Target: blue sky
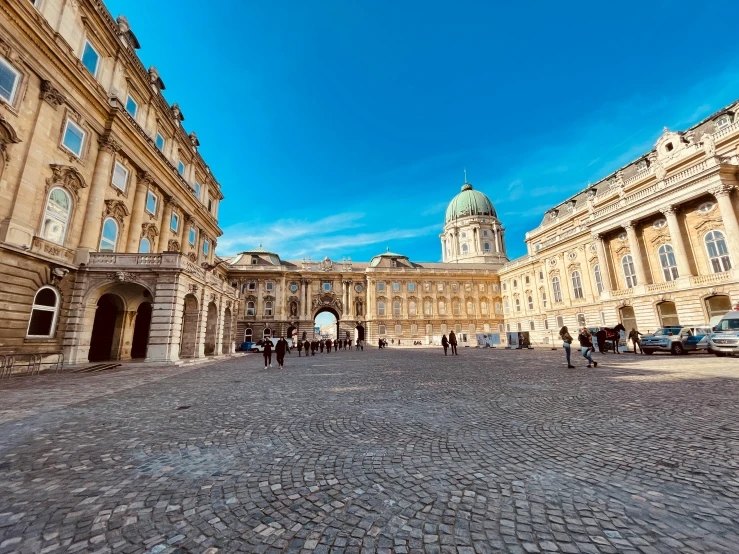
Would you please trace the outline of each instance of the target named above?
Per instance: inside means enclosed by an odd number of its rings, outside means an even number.
[[[112,15],[126,14],[143,48],[138,52],[146,66],[156,65],[167,87],[165,97],[183,108],[186,129],[198,132],[202,153],[222,185],[226,200],[220,208],[221,237],[217,252],[226,256],[261,244],[288,259],[332,257],[365,261],[388,247],[417,261],[439,261],[444,208],[461,187],[465,166],[472,185],[490,196],[505,227],[510,258],[525,254],[524,233],[538,225],[544,210],[651,148],[665,126],[681,130],[739,97],[739,43],[732,34],[733,1],[622,1],[617,3],[533,1],[500,5],[486,1],[296,1],[152,2],[148,0],[107,0]]]

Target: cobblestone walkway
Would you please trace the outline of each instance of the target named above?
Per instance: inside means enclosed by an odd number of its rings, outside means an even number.
[[[286,370],[264,370],[257,355],[189,369],[130,369],[95,375],[48,376],[0,382],[0,554],[73,552],[224,553],[230,552],[401,553],[739,553],[739,361],[705,356],[604,356],[598,370],[565,370],[561,351],[461,350],[459,357],[444,357],[439,350],[390,348],[305,357],[289,356]]]

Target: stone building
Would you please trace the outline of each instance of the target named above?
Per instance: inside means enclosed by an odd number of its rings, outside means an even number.
[[[319,313],[329,311],[336,316],[339,336],[373,342],[379,337],[404,341],[429,343],[432,338],[453,330],[471,341],[476,333],[500,331],[503,327],[502,306],[497,271],[506,260],[503,229],[488,198],[465,183],[460,194],[452,199],[446,213],[444,232],[440,237],[446,262],[432,263],[411,261],[407,256],[387,251],[374,257],[369,262],[333,261],[327,258],[317,263],[311,260],[285,261],[279,255],[260,248],[243,252],[227,261],[229,281],[236,284],[242,296],[242,309],[238,319],[237,336],[247,341],[280,335],[290,336],[295,332],[313,337],[314,321]]]
[[[238,292],[228,283],[223,265],[213,254],[221,232],[217,220],[221,188],[199,153],[197,135],[184,131],[182,110],[163,97],[164,82],[154,66],[146,70],[137,56],[138,40],[123,15],[114,20],[100,0],[16,0],[0,3],[0,278],[4,284],[0,293],[0,354],[45,354],[63,351],[69,364],[112,359],[145,358],[152,361],[174,362],[181,358],[233,352],[233,318],[239,309]]]
[[[506,329],[530,331],[533,339],[540,344],[556,340],[559,327],[613,326],[618,322],[644,332],[669,324],[701,324],[739,304],[739,240],[737,174],[739,167],[739,103],[734,103],[685,131],[664,131],[654,149],[546,212],[540,225],[525,235],[529,254],[505,264],[500,272]]]

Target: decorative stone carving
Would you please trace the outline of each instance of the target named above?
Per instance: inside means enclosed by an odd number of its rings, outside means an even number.
[[[327,294],[323,294],[317,296],[313,298],[312,305],[313,308],[324,307],[328,307],[335,308],[337,311],[342,312],[342,302],[337,298],[333,295]]]
[[[325,272],[332,271],[334,266],[333,262],[332,262],[328,256],[326,256],[318,265],[318,269]]]
[[[111,281],[116,281],[120,283],[125,282],[129,282],[140,283],[140,279],[135,273],[123,271],[116,271],[118,272],[109,273],[105,276]]]
[[[143,223],[142,226],[141,238],[147,237],[152,244],[152,246],[156,238],[159,234],[158,230],[155,224],[151,223]]]
[[[66,98],[49,80],[42,80],[41,83],[39,98],[46,102],[55,110],[66,102]]]
[[[169,239],[167,249],[170,251],[175,252],[179,252],[180,250],[180,246],[179,242],[175,239]]]
[[[113,139],[108,135],[103,135],[98,139],[99,149],[100,151],[109,153],[114,154],[120,149],[120,145]]]
[[[52,176],[46,180],[46,193],[53,186],[59,185],[72,192],[77,200],[79,200],[79,195],[78,190],[88,186],[79,171],[75,168],[71,166],[66,166],[54,164],[50,164],[52,171]]]
[[[112,217],[122,226],[125,217],[129,216],[129,211],[125,203],[119,200],[111,199],[105,199],[105,209],[103,213],[103,217]]]
[[[298,316],[298,304],[296,301],[292,301],[291,303],[290,301],[290,309],[289,307],[290,313],[290,317],[293,318],[297,318]]]
[[[194,294],[195,293],[197,292],[199,287],[198,286],[197,284],[190,284],[188,288],[189,292]]]
[[[710,189],[709,192],[712,195],[717,198],[721,196],[729,196],[733,188],[734,188],[732,184],[723,183],[719,185]]]
[[[190,252],[188,255],[188,259],[192,262],[196,262],[197,261],[197,257],[194,252]]]
[[[712,158],[716,153],[715,140],[712,134],[708,133],[704,133],[701,138],[701,144],[706,155]]]
[[[189,135],[188,137],[193,147],[196,148],[200,146],[200,144],[197,136],[195,132],[193,130]]]
[[[171,106],[171,110],[172,116],[175,120],[178,123],[182,121],[185,119],[177,103],[175,103]]]
[[[144,185],[152,184],[155,181],[151,173],[147,171],[139,171],[137,174],[138,183]]]

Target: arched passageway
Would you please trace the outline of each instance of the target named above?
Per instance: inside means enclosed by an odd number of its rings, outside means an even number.
[[[358,324],[355,330],[356,330],[355,341],[358,339],[358,340],[363,341],[365,340],[365,330],[363,325],[362,324]]]
[[[205,355],[215,355],[216,346],[218,321],[218,311],[214,302],[210,302],[208,306],[204,350]]]
[[[142,302],[139,306],[136,313],[132,343],[131,348],[131,358],[145,358],[147,353],[152,312],[152,304],[149,302]]]
[[[196,356],[197,340],[198,314],[198,302],[194,295],[189,294],[184,297],[184,306],[182,324],[182,330],[180,348],[180,357],[192,357]]]
[[[119,359],[119,352],[124,319],[124,304],[121,298],[115,294],[108,293],[102,295],[98,301],[93,323],[88,358],[89,362],[95,362]]]
[[[340,336],[340,318],[339,314],[335,309],[328,307],[319,308],[313,315],[314,319],[315,338],[330,338],[333,340]]]
[[[229,354],[233,351],[231,347],[233,343],[232,330],[232,316],[230,308],[226,308],[224,312],[223,334],[222,345],[222,354]]]

